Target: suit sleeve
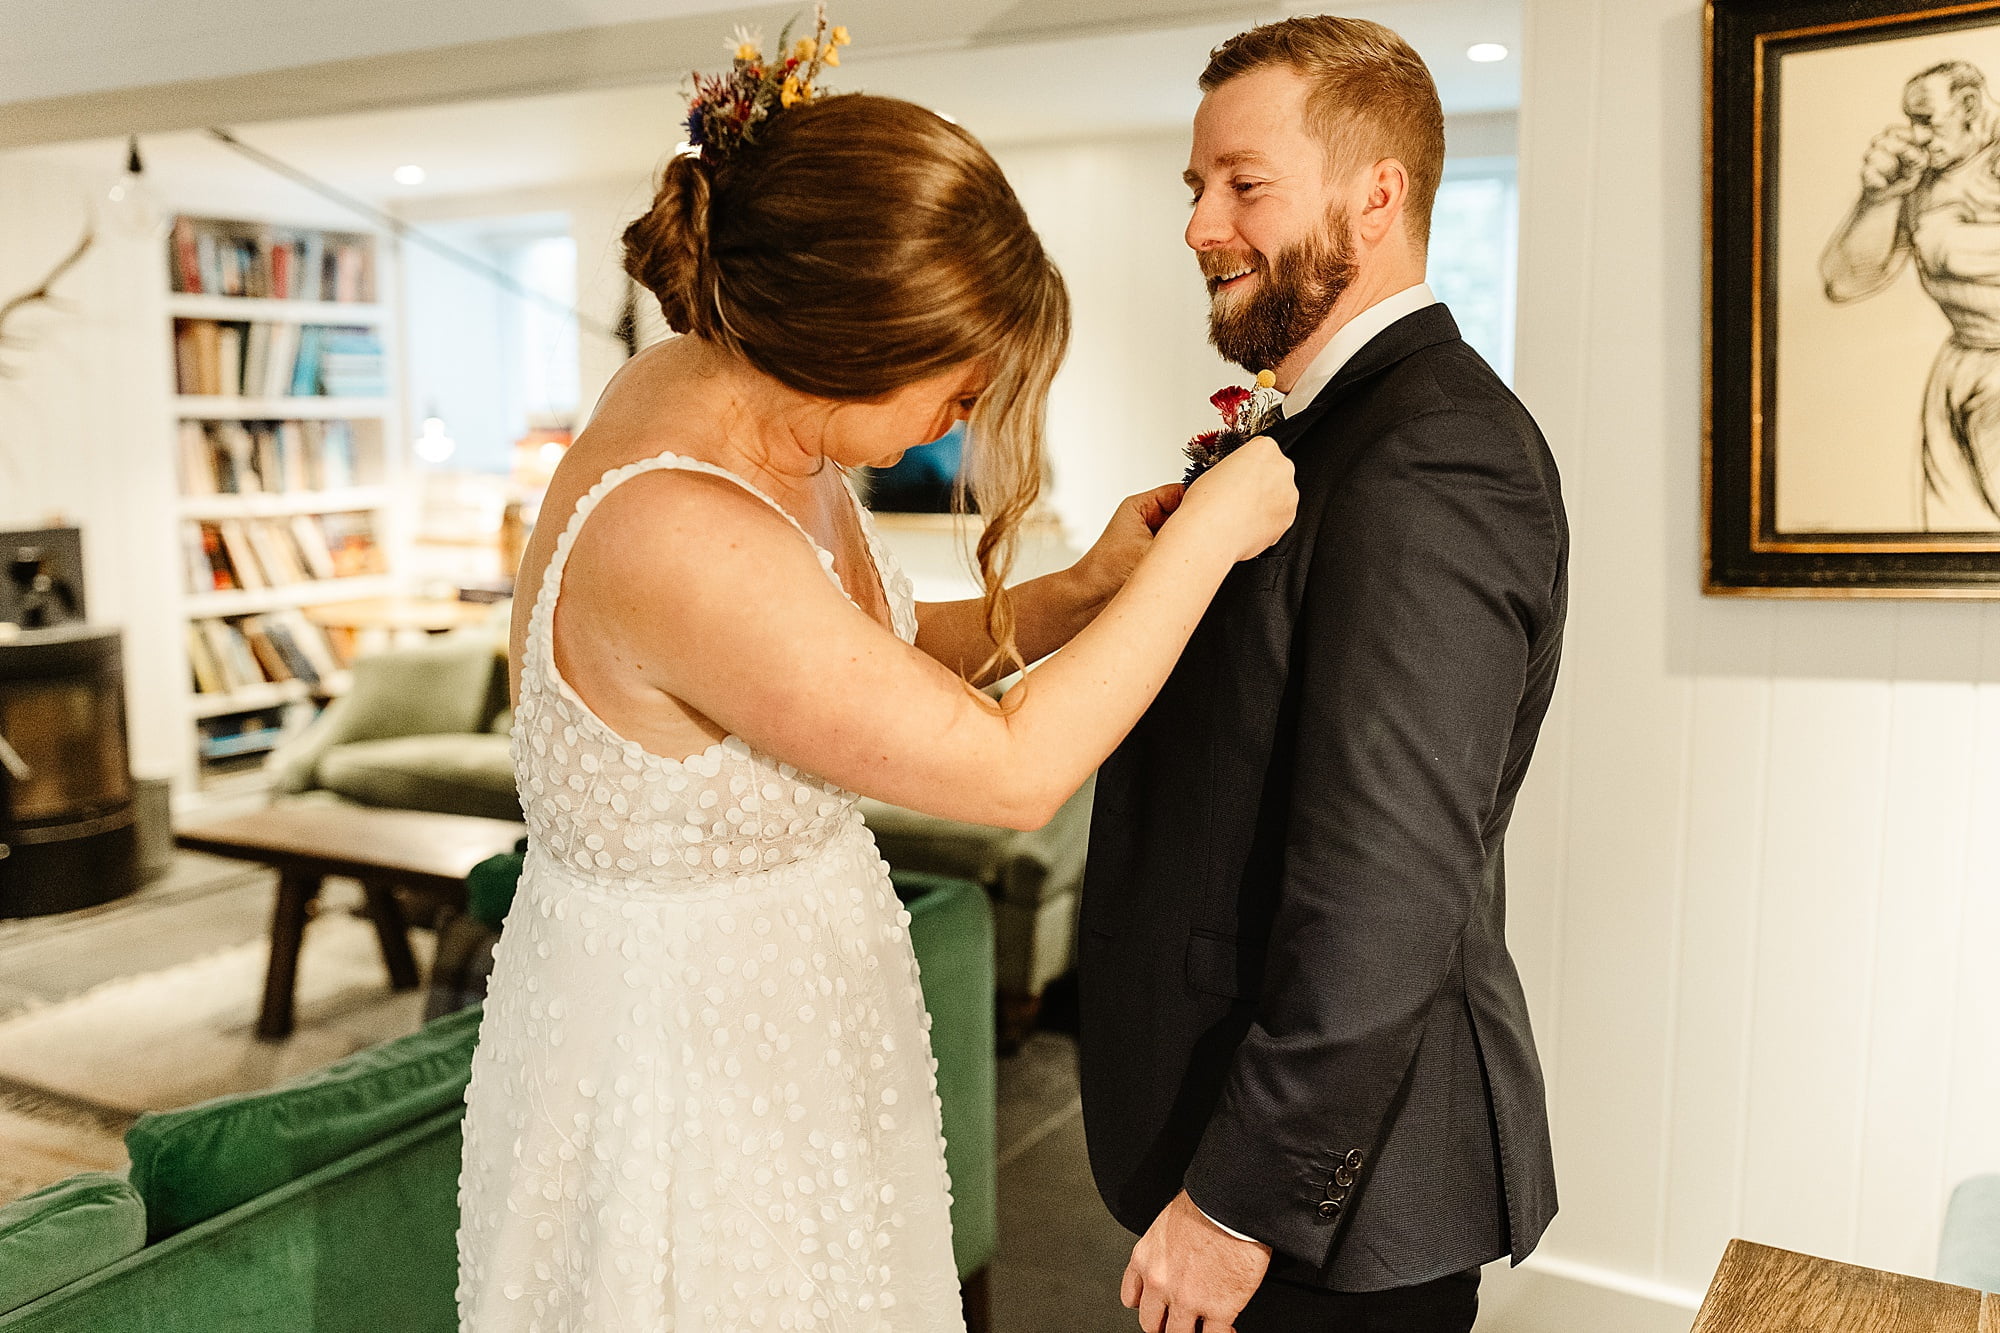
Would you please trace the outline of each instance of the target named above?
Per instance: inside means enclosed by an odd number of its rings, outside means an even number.
[[[1366,449],[1325,507],[1298,614],[1294,669],[1300,682],[1299,728],[1279,893],[1257,1010],[1184,1181],[1191,1198],[1216,1221],[1316,1265],[1326,1261],[1349,1195],[1372,1161],[1432,1006],[1451,972],[1482,883],[1492,822],[1536,629],[1549,612],[1559,546],[1549,499],[1514,423],[1455,411],[1421,417]]]

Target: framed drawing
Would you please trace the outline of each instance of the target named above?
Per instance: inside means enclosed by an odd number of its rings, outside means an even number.
[[[1783,596],[2000,597],[2000,0],[1709,0],[1705,591],[1721,594]]]

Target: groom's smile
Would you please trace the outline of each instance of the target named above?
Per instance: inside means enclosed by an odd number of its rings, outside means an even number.
[[[1240,291],[1250,285],[1249,280],[1258,273],[1259,265],[1242,260],[1222,252],[1205,252],[1198,257],[1207,282],[1208,293],[1212,298],[1223,291]]]

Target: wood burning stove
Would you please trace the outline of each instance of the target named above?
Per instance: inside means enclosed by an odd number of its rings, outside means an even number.
[[[97,904],[133,891],[137,883],[132,781],[129,770],[120,637],[118,631],[71,624],[41,629],[0,628],[0,917],[35,916]]]

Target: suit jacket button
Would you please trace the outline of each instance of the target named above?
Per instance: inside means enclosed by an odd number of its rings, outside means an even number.
[[[1341,1204],[1334,1200],[1324,1200],[1318,1204],[1317,1209],[1318,1215],[1323,1219],[1332,1220],[1337,1217],[1341,1209]]]
[[[1364,1153],[1359,1148],[1348,1151],[1344,1160],[1345,1166],[1351,1170],[1358,1171],[1364,1163],[1365,1159]]]
[[[1335,1171],[1334,1180],[1337,1185],[1343,1188],[1351,1187],[1355,1182],[1355,1175],[1348,1167],[1342,1166]]]

